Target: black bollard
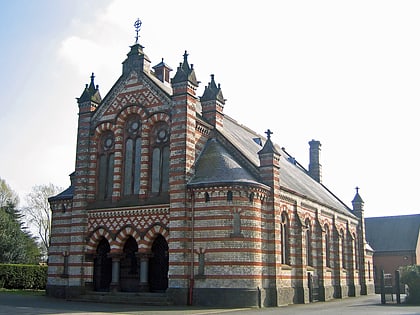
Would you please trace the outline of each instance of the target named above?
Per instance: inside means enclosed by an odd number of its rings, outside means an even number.
[[[396,295],[397,304],[401,304],[401,300],[400,293],[401,295],[400,288],[400,272],[401,271],[397,270],[395,271],[395,275]]]
[[[384,270],[382,270],[381,273],[380,283],[381,299],[381,304],[386,304],[385,293],[385,287],[384,274]]]

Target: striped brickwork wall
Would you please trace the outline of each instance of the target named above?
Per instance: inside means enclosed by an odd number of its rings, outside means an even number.
[[[68,270],[65,270],[64,261],[65,257],[69,254],[69,249],[71,233],[70,234],[71,226],[71,214],[72,200],[59,200],[51,203],[52,216],[51,237],[51,246],[49,247],[48,270],[48,280],[47,278],[48,285],[62,287],[68,285]]]
[[[188,81],[173,84],[171,135],[170,152],[171,150],[170,169],[170,203],[171,235],[169,243],[169,249],[170,253],[169,262],[169,288],[181,288],[187,290],[190,284],[191,274],[190,262],[192,257],[191,230],[191,197],[186,188],[187,183],[192,174],[195,160],[196,132],[196,108],[198,100],[196,96],[196,90],[197,86]],[[185,299],[187,295],[181,292],[177,292],[173,294],[181,294],[178,298],[186,303]]]
[[[194,275],[196,279],[195,288],[252,288],[263,287],[263,282],[270,279],[270,274],[262,272],[270,263],[269,255],[273,254],[265,241],[272,230],[266,227],[270,223],[266,211],[262,210],[262,204],[267,195],[267,191],[253,188],[237,186],[227,186],[225,187],[214,187],[207,189],[199,189],[194,191],[194,262]],[[199,272],[199,254],[205,255],[203,273]],[[234,229],[234,216],[239,216],[239,227]],[[232,200],[226,200],[229,190],[232,194]],[[252,201],[249,196],[254,193]],[[209,199],[204,196],[207,192]]]
[[[77,137],[76,154],[73,204],[71,210],[69,233],[68,280],[68,285],[66,295],[70,296],[77,293],[84,284],[89,278],[84,272],[84,249],[87,224],[87,216],[86,209],[91,174],[89,173],[90,137],[90,124],[95,108],[92,102],[87,102],[83,103],[79,103],[79,117]]]

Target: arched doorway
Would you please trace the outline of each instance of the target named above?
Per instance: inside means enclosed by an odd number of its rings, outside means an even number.
[[[151,292],[164,292],[168,287],[168,280],[169,258],[169,248],[167,243],[164,237],[159,234],[154,241],[151,249],[152,253],[152,256],[149,261],[149,286]]]
[[[123,250],[123,255],[120,262],[120,283],[121,291],[130,292],[134,292],[138,291],[139,281],[139,269],[136,254],[138,250],[138,246],[136,240],[131,236],[129,236],[125,243]]]
[[[107,255],[110,251],[110,246],[108,242],[105,238],[102,238],[98,245],[96,250],[96,254],[94,260],[94,266],[93,279],[94,287],[95,291],[109,291],[110,285],[112,278],[112,259]]]

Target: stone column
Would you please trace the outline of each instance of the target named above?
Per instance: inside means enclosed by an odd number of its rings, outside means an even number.
[[[140,260],[139,269],[139,291],[149,291],[148,275],[149,259],[150,255],[142,253],[138,253],[138,259]]]
[[[110,287],[111,291],[114,292],[119,291],[120,287],[120,257],[121,259],[120,255],[110,255],[112,259],[112,277]]]

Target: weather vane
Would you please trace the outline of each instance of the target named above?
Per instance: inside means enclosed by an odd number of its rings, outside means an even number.
[[[140,19],[139,18],[135,21],[134,25],[136,33],[136,38],[135,36],[136,42],[135,41],[136,45],[138,43],[139,33],[142,23]]]

